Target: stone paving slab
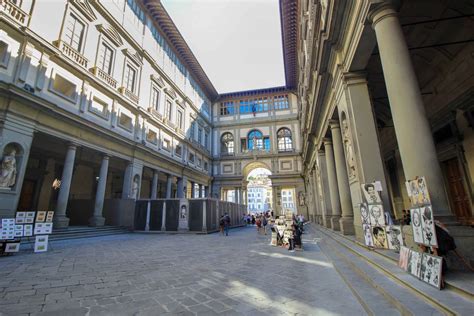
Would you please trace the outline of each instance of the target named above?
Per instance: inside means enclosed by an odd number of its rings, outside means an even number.
[[[13,256],[0,258],[0,315],[7,315],[223,315],[365,315],[364,310],[350,290],[341,279],[330,260],[319,248],[312,234],[305,234],[305,251],[290,253],[285,249],[269,246],[269,236],[257,235],[254,227],[233,229],[228,237],[217,235],[172,235],[128,234],[85,239],[52,242],[51,251],[39,254],[23,251]]]

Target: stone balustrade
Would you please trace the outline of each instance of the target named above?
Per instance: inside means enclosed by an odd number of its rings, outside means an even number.
[[[26,26],[28,20],[30,16],[19,7],[9,0],[0,0],[0,12],[5,14],[11,17],[12,18],[17,22],[23,26]]]
[[[91,70],[92,73],[98,78],[110,86],[111,88],[116,89],[117,87],[117,82],[114,78],[98,67],[93,67]]]
[[[88,59],[85,57],[80,53],[69,45],[63,41],[59,40],[53,42],[53,44],[59,48],[63,54],[81,66],[87,69],[88,63]]]

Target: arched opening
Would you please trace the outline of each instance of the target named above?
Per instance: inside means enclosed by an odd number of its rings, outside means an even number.
[[[264,167],[256,167],[249,172],[246,178],[247,182],[246,190],[247,192],[247,208],[248,212],[254,214],[266,212],[272,210],[273,202],[272,182],[270,178],[271,174],[270,170]]]

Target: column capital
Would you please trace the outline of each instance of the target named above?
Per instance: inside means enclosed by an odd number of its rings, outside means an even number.
[[[107,154],[102,154],[102,159],[105,160],[109,160],[110,158],[111,157]]]
[[[331,130],[336,129],[340,129],[340,124],[338,120],[331,120],[329,121],[329,125],[331,129]]]
[[[359,84],[363,83],[366,84],[367,82],[367,73],[364,71],[358,71],[356,72],[346,72],[341,75],[344,84],[347,85]]]
[[[388,17],[397,17],[398,15],[397,11],[395,7],[392,3],[385,3],[383,4],[375,7],[368,15],[368,19],[374,29],[375,29],[377,23],[384,19]]]
[[[325,156],[325,151],[321,149],[319,149],[318,152],[318,156]]]
[[[68,142],[67,145],[68,149],[75,149],[73,150],[77,149],[78,146],[79,148],[79,144],[78,144],[74,142]]]
[[[330,138],[324,138],[323,141],[324,146],[327,146],[332,145],[332,139]]]

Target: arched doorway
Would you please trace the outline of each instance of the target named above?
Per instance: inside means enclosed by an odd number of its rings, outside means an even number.
[[[246,181],[246,190],[247,194],[246,198],[247,204],[247,209],[249,213],[260,213],[268,211],[273,209],[273,200],[272,183],[270,177],[272,172],[267,168],[259,166],[253,169],[248,173],[245,179]]]

